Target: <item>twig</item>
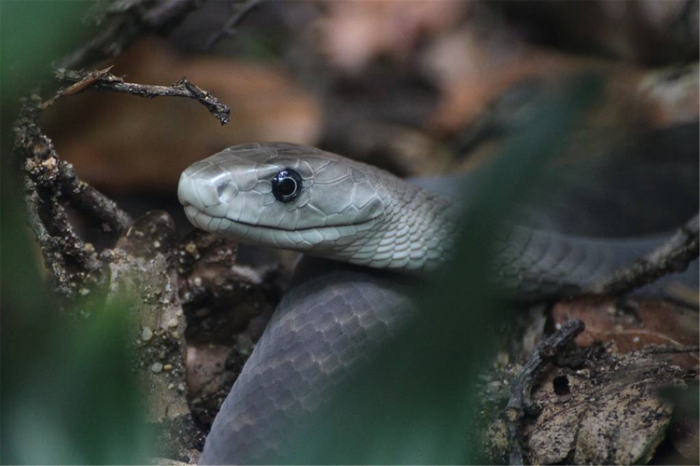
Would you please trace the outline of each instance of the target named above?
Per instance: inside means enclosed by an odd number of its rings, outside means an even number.
[[[699,237],[700,223],[698,214],[690,220],[669,240],[646,257],[619,271],[600,282],[593,284],[587,291],[592,294],[611,295],[620,295],[649,284],[668,274],[685,271],[692,261],[698,258],[699,248]]]
[[[538,376],[555,358],[565,348],[585,329],[584,323],[576,318],[568,321],[558,330],[539,344],[519,374],[513,381],[511,387],[511,396],[506,407],[506,412],[510,427],[510,435],[513,440],[513,448],[510,459],[510,464],[523,464],[523,456],[519,432],[520,420],[526,415],[537,415],[541,409],[531,397],[532,389]]]
[[[103,231],[118,234],[125,230],[131,223],[131,218],[112,201],[103,194],[79,179],[71,165],[60,159],[50,138],[41,132],[38,122],[38,107],[34,107],[27,103],[16,126],[17,139],[15,145],[16,150],[21,154],[24,161],[23,168],[32,182],[25,182],[25,188],[30,191],[39,187],[46,188],[50,194],[60,194],[72,202],[79,210],[95,216],[100,223]],[[27,201],[40,203],[42,199],[32,196]]]
[[[58,194],[54,193],[51,197],[49,205],[49,216],[53,220],[52,224],[56,231],[54,237],[58,239],[62,252],[65,257],[73,259],[77,264],[80,269],[89,272],[97,272],[101,264],[94,253],[94,248],[88,247],[84,241],[76,234],[68,218],[65,208],[58,200]]]
[[[59,169],[59,173],[58,180],[61,184],[61,189],[64,194],[69,193],[69,197],[74,207],[88,215],[98,222],[101,229],[104,233],[113,233],[118,234],[127,229],[132,222],[131,217],[124,211],[118,207],[116,203],[87,183],[79,179],[74,170],[72,165],[64,161],[60,160],[58,165]]]
[[[98,257],[92,245],[85,243],[75,232],[63,205],[69,201],[80,211],[88,213],[87,218],[99,221],[104,231],[118,234],[126,229],[131,222],[130,217],[103,194],[79,180],[71,165],[59,159],[51,139],[41,132],[38,122],[39,109],[35,102],[27,102],[15,127],[15,155],[23,163],[25,200],[29,225],[34,233],[41,250],[55,290],[60,295],[66,297],[73,296],[74,292],[83,290],[86,283],[95,283],[101,280],[100,272],[103,263]]]
[[[52,98],[43,103],[38,103],[38,98],[26,103],[16,126],[16,136],[15,148],[25,172],[25,183],[29,222],[37,238],[47,266],[51,272],[55,290],[65,297],[71,296],[73,292],[83,290],[86,283],[96,283],[100,281],[104,263],[96,254],[92,245],[85,243],[76,233],[65,212],[64,203],[69,203],[99,225],[103,232],[118,235],[124,232],[132,223],[132,219],[109,198],[79,178],[70,164],[60,159],[51,139],[42,132],[39,125],[39,113],[59,99],[91,90],[115,91],[150,98],[163,96],[191,98],[201,103],[224,125],[229,120],[229,108],[210,94],[183,79],[168,87],[128,83],[111,73],[112,67],[83,73],[69,71],[59,72],[59,78],[74,83],[57,92]]]
[[[511,387],[512,395],[507,406],[507,410],[521,411],[527,414],[537,414],[539,410],[530,395],[535,379],[539,372],[552,361],[555,356],[573,341],[585,328],[584,323],[576,318],[568,321],[558,330],[540,343],[520,373],[514,380]]]
[[[25,202],[27,207],[28,223],[34,234],[44,258],[46,268],[50,271],[50,279],[53,283],[53,287],[59,295],[67,296],[71,293],[69,274],[66,268],[64,257],[60,250],[54,237],[49,234],[41,219],[39,212],[41,201],[40,197],[33,182],[28,179],[25,182]]]
[[[213,34],[206,42],[204,50],[208,51],[224,37],[233,35],[235,32],[235,27],[254,9],[258,6],[261,0],[248,0],[247,2],[239,7],[236,12],[226,23],[223,27]]]
[[[110,73],[111,68],[85,73],[63,70],[58,73],[58,78],[75,83],[65,89],[61,90],[52,98],[42,104],[41,109],[46,108],[51,105],[59,98],[80,93],[89,89],[125,93],[146,98],[167,97],[181,97],[194,99],[206,107],[208,111],[224,125],[229,121],[230,110],[228,106],[219,102],[214,96],[182,78],[170,86],[162,86],[127,83],[121,78]]]
[[[663,345],[651,345],[637,351],[636,353],[645,355],[662,354],[670,354],[687,353],[696,352],[700,351],[700,346],[695,345],[685,346]]]

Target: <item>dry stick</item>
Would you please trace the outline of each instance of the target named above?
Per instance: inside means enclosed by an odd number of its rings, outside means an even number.
[[[53,192],[59,192],[70,200],[77,209],[96,219],[103,232],[118,234],[125,230],[132,222],[131,218],[112,201],[96,189],[79,179],[72,165],[60,159],[50,138],[41,132],[38,121],[38,112],[34,109],[25,109],[18,125],[24,137],[18,138],[17,147],[24,152],[25,158],[24,168],[33,180],[28,186],[37,185],[48,189]],[[37,186],[28,188],[29,191],[35,190]],[[27,203],[34,202],[33,198]]]
[[[71,165],[59,160],[52,142],[39,128],[37,108],[27,102],[15,127],[16,135],[15,150],[23,162],[24,176],[24,198],[27,209],[28,222],[36,238],[51,278],[53,288],[60,296],[69,297],[82,285],[89,281],[97,281],[103,264],[92,247],[86,244],[75,232],[65,211],[64,202],[69,199],[80,210],[95,214],[90,219],[95,217],[103,223],[103,230],[119,233],[126,229],[131,222],[129,216],[103,195],[78,179]]]
[[[72,165],[61,160],[59,163],[59,175],[58,180],[61,184],[63,194],[70,193],[68,196],[71,200],[75,208],[89,215],[92,215],[97,222],[104,233],[113,233],[118,234],[126,230],[132,221],[129,215],[124,211],[112,200],[87,183],[79,179]]]
[[[17,139],[16,146],[24,162],[25,178],[25,197],[30,225],[39,243],[47,265],[52,274],[55,290],[68,297],[77,287],[71,282],[76,279],[87,280],[100,270],[103,263],[75,232],[66,215],[62,201],[70,201],[74,207],[99,224],[103,232],[119,235],[133,223],[128,214],[119,208],[116,203],[79,178],[70,164],[60,159],[50,138],[43,134],[39,125],[39,111],[48,107],[60,98],[78,94],[88,90],[98,90],[128,93],[148,98],[163,96],[185,97],[196,100],[205,106],[223,125],[229,121],[229,107],[219,102],[215,97],[183,79],[168,87],[126,83],[120,78],[110,73],[110,68],[84,73],[65,71],[59,72],[59,78],[75,83],[58,91],[55,96],[42,104],[27,103],[16,126]],[[49,213],[45,223],[40,214],[44,205]],[[85,274],[71,273],[72,267]]]
[[[518,432],[521,418],[526,415],[537,415],[540,409],[536,402],[531,397],[532,389],[538,376],[554,359],[564,349],[585,329],[584,323],[576,318],[568,321],[558,330],[540,343],[511,385],[511,397],[506,407],[506,412],[509,422],[509,429],[513,447],[510,457],[510,464],[523,464],[523,456],[520,436]]]
[[[70,280],[61,247],[54,237],[50,235],[43,223],[40,216],[39,211],[41,200],[34,183],[30,179],[25,179],[25,201],[27,208],[28,223],[36,238],[44,259],[46,267],[50,272],[50,280],[52,281],[54,290],[61,295],[68,295],[70,292]]]
[[[695,345],[685,346],[661,345],[651,345],[639,350],[635,353],[645,355],[664,354],[669,354],[686,353],[697,352],[700,350],[700,346]]]
[[[98,90],[125,93],[146,98],[167,97],[181,97],[194,99],[206,107],[208,111],[224,125],[229,122],[230,108],[226,105],[221,103],[214,96],[182,78],[170,86],[146,85],[126,82],[121,78],[110,73],[111,67],[106,69],[87,73],[82,73],[65,70],[60,71],[57,76],[61,79],[74,82],[71,86],[58,92],[53,98],[41,105],[41,109],[51,105],[58,99],[65,96],[74,95],[89,90]]]
[[[52,193],[59,193],[71,200],[78,209],[95,216],[99,221],[104,232],[118,234],[125,230],[131,223],[130,217],[113,202],[103,194],[79,179],[71,165],[60,159],[50,138],[41,132],[38,121],[39,114],[36,108],[25,107],[16,127],[18,136],[16,144],[16,148],[22,152],[24,163],[23,167],[29,179],[25,183],[26,191],[35,191],[39,187],[48,189]],[[35,202],[41,202],[41,197],[27,197],[28,205]]]
[[[685,271],[692,261],[698,258],[699,250],[699,233],[700,225],[699,216],[696,215],[677,231],[675,235],[649,255],[622,269],[600,282],[593,284],[587,291],[594,294],[609,295],[621,295],[654,282],[665,275]]]
[[[88,272],[97,272],[101,264],[94,253],[94,249],[88,247],[82,239],[76,234],[74,229],[70,222],[64,206],[59,201],[59,196],[56,192],[50,196],[49,209],[49,214],[53,221],[53,225],[56,230],[57,235],[55,237],[62,246],[62,251],[64,256],[71,259],[77,263],[79,269]]]
[[[261,0],[249,0],[248,2],[238,8],[236,12],[226,23],[223,28],[212,35],[208,40],[205,46],[205,51],[209,51],[217,43],[224,37],[233,35],[235,32],[235,27],[254,9],[258,6]]]

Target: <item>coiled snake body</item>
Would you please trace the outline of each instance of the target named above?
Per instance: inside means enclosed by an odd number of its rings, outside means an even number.
[[[457,205],[444,197],[408,183],[380,169],[310,147],[277,143],[234,146],[191,166],[182,175],[177,193],[190,222],[202,229],[247,243],[298,251],[310,255],[377,269],[390,269],[420,274],[433,270],[448,259],[456,230]],[[208,438],[201,461],[205,464],[247,463],[273,460],[276,450],[284,446],[284,433],[294,421],[295,413],[313,410],[330,395],[351,366],[371,353],[373,348],[392,335],[409,314],[410,305],[386,273],[362,271],[358,268],[348,267],[319,272],[287,293],[219,412]],[[536,297],[578,288],[607,275],[660,244],[663,238],[621,239],[593,239],[516,226],[501,240],[493,271],[500,283],[517,295]]]

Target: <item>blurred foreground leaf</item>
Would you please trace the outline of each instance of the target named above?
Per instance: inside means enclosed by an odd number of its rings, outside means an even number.
[[[528,183],[532,182],[545,163],[554,155],[574,128],[578,118],[596,96],[600,83],[596,77],[586,77],[573,82],[570,91],[540,108],[526,129],[508,142],[503,154],[493,163],[475,194],[480,200],[464,219],[464,234],[455,252],[456,257],[435,283],[417,298],[421,314],[404,333],[385,347],[373,362],[360,368],[348,381],[332,403],[311,416],[306,423],[299,423],[294,451],[273,460],[278,463],[349,464],[457,464],[479,462],[474,432],[477,402],[474,381],[489,362],[501,338],[499,327],[511,317],[513,308],[495,297],[487,273],[493,238],[501,220],[506,218]]]
[[[85,31],[81,24],[85,10],[93,2],[19,1],[1,1],[0,6],[2,93],[2,118],[0,240],[0,284],[2,288],[0,314],[2,386],[0,392],[1,419],[0,462],[6,464],[144,463],[147,439],[138,390],[127,350],[127,306],[119,303],[106,310],[95,309],[91,318],[86,320],[61,314],[47,289],[41,272],[40,255],[32,241],[20,205],[19,173],[8,155],[13,136],[11,129],[20,97],[33,89],[51,73],[51,62],[70,50],[70,45],[83,38]]]
[[[65,1],[43,0],[36,1],[4,0],[0,2],[0,47],[2,59],[0,65],[2,72],[2,106],[15,103],[18,98],[37,87],[44,79],[52,74],[51,63],[70,51],[71,47],[87,37],[87,29],[82,22],[86,11],[95,1]],[[4,136],[9,134],[9,127],[3,127]]]
[[[9,188],[8,171],[3,169],[2,191],[2,304],[0,308],[2,320],[2,384],[0,404],[2,412],[0,424],[2,430],[0,460],[4,464],[144,463],[147,438],[141,403],[144,397],[138,389],[132,360],[127,351],[129,340],[127,332],[128,307],[124,303],[112,305],[107,309],[96,309],[88,319],[62,314],[47,292],[36,261],[38,254],[33,248],[16,197]]]

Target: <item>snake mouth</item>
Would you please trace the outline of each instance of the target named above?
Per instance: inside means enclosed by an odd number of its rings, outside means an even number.
[[[223,236],[240,241],[266,246],[299,250],[307,250],[322,243],[333,243],[341,238],[345,238],[356,235],[360,232],[372,229],[379,217],[374,217],[364,221],[352,224],[341,224],[302,228],[290,230],[272,226],[256,225],[230,219],[226,217],[216,217],[203,212],[190,205],[183,205],[188,221],[198,228]]]

